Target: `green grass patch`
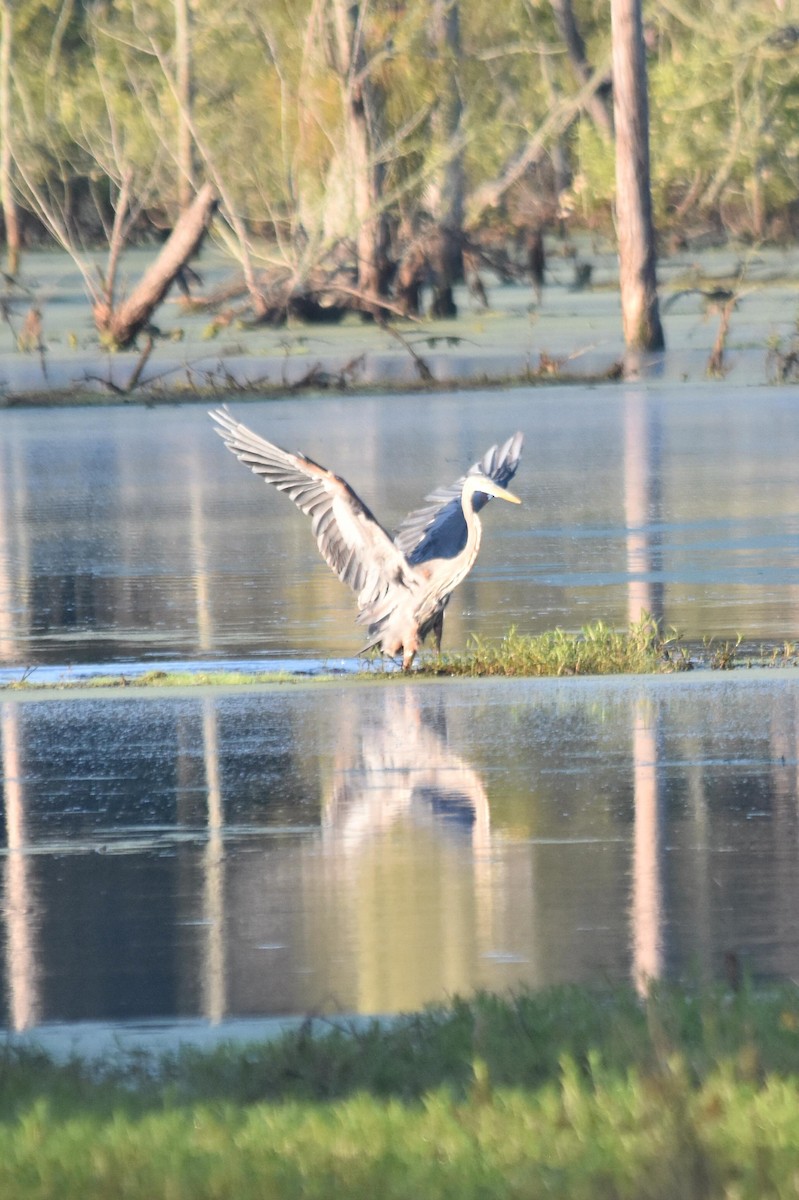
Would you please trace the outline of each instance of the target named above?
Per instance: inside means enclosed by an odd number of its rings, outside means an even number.
[[[466,654],[446,655],[433,668],[440,674],[466,676],[498,675],[511,676],[555,676],[637,674],[688,669],[692,665],[688,650],[680,644],[676,631],[664,632],[653,618],[646,616],[623,631],[616,630],[599,621],[586,625],[577,635],[558,629],[535,636],[521,634],[513,627],[497,644],[474,639],[473,647]]]
[[[345,675],[333,673],[309,673],[282,671],[245,672],[220,670],[209,671],[172,671],[152,670],[139,675],[112,674],[91,676],[79,679],[62,679],[55,682],[38,682],[33,671],[23,672],[19,679],[0,686],[0,691],[13,691],[40,690],[57,691],[81,689],[97,690],[127,688],[246,687],[261,685],[295,684],[311,678],[317,682],[340,681]]]
[[[210,1053],[186,1049],[157,1060],[134,1054],[101,1064],[75,1060],[59,1066],[37,1051],[7,1047],[0,1056],[0,1193],[4,1200],[210,1198],[449,1198],[460,1200],[549,1196],[575,1200],[795,1196],[799,1179],[799,995],[793,986],[758,994],[745,985],[737,992],[657,987],[645,1003],[632,992],[565,987],[501,998],[489,994],[367,1029],[327,1028],[318,1021],[269,1044],[223,1045]]]
[[[215,686],[225,687],[234,686],[250,686],[261,683],[286,682],[297,681],[298,675],[288,672],[254,672],[228,671],[223,669],[216,671],[189,671],[171,672],[160,670],[149,671],[139,676],[127,677],[123,675],[114,675],[91,677],[80,685],[97,688],[125,686],[162,687]]]
[[[459,676],[492,676],[549,677],[597,675],[670,673],[699,669],[723,670],[790,667],[799,666],[799,645],[787,641],[778,645],[746,646],[742,636],[723,640],[707,636],[698,643],[688,643],[675,628],[665,628],[653,617],[643,613],[641,620],[630,624],[626,630],[616,630],[599,620],[584,626],[579,633],[570,633],[558,628],[540,635],[526,635],[513,628],[497,643],[473,638],[471,648],[465,653],[423,658],[421,669],[432,674]]]

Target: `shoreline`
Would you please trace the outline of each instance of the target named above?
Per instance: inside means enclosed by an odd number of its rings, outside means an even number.
[[[739,686],[799,682],[799,672],[794,673],[796,664],[756,665],[743,663],[735,667],[719,669],[705,665],[691,670],[630,673],[613,672],[599,673],[517,675],[451,675],[423,669],[406,674],[401,671],[376,669],[348,672],[255,672],[230,679],[231,672],[183,672],[172,675],[156,672],[163,678],[151,679],[110,675],[91,680],[58,681],[37,683],[27,682],[0,684],[0,700],[17,701],[145,699],[160,696],[167,698],[191,695],[243,693],[283,689],[387,684],[391,686],[476,684],[480,686],[553,687],[594,687],[598,690],[622,689],[634,686],[646,689],[704,686]]]

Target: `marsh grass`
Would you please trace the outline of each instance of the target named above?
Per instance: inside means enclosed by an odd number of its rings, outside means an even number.
[[[564,987],[502,998],[488,994],[366,1029],[330,1027],[314,1021],[272,1043],[223,1045],[209,1053],[186,1049],[159,1059],[127,1054],[108,1062],[56,1064],[38,1051],[7,1047],[0,1057],[0,1194],[7,1200],[40,1200],[260,1198],[450,1198],[461,1200],[549,1196],[590,1200],[795,1196],[799,1133],[799,996],[792,986],[757,995],[746,983],[736,991],[656,987],[644,1003],[633,992]]]
[[[27,669],[21,674],[19,679],[0,686],[0,691],[42,690],[53,691],[82,689],[97,690],[127,688],[247,687],[260,685],[295,684],[311,677],[311,673],[280,671],[246,672],[225,670],[197,671],[174,671],[152,670],[139,675],[113,674],[91,676],[73,679],[65,678],[55,682],[41,682],[37,680],[33,669]],[[320,672],[312,676],[315,682],[327,682],[342,679],[342,674],[331,672]]]
[[[497,643],[483,642],[475,637],[468,653],[444,656],[435,666],[436,673],[448,675],[566,676],[585,675],[635,674],[687,669],[692,665],[687,649],[681,645],[676,630],[664,631],[656,620],[646,615],[623,631],[615,630],[600,620],[587,625],[576,635],[559,629],[534,636],[521,634],[514,627]]]

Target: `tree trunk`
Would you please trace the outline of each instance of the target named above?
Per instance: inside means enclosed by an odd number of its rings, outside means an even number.
[[[437,73],[438,102],[432,117],[433,143],[443,158],[442,164],[429,183],[426,199],[437,228],[437,235],[431,243],[430,264],[433,277],[433,297],[431,312],[436,317],[453,317],[458,313],[453,296],[453,286],[463,275],[463,232],[465,177],[462,148],[459,144],[462,109],[458,75],[461,46],[458,0],[432,0],[429,26],[432,48],[439,66]]]
[[[401,223],[398,233],[398,239],[404,247],[397,269],[396,277],[394,281],[394,291],[398,307],[404,316],[418,316],[421,311],[421,296],[427,270],[427,251],[424,237],[418,219],[414,221],[407,219]]]
[[[141,331],[149,322],[153,313],[182,269],[199,249],[217,203],[215,192],[211,184],[206,184],[197,194],[191,205],[181,213],[170,236],[155,260],[146,271],[128,298],[115,307],[106,302],[94,305],[94,318],[98,330],[109,338],[117,348],[124,348],[131,345]]]
[[[657,291],[655,238],[651,207],[647,83],[640,0],[611,0],[614,110],[616,141],[616,220],[619,249],[621,302],[625,343],[629,349],[656,350],[664,348],[664,338],[659,315]]]
[[[13,43],[13,12],[10,0],[3,0],[0,13],[0,193],[5,229],[8,274],[15,277],[19,269],[21,246],[20,224],[12,184],[12,150],[10,142],[11,120],[11,74]]]
[[[333,0],[332,8],[335,33],[337,68],[343,83],[348,165],[352,180],[355,215],[358,226],[356,242],[358,288],[367,300],[370,296],[376,298],[387,295],[389,272],[389,233],[385,215],[381,210],[384,170],[375,153],[377,141],[376,127],[379,105],[374,86],[369,77],[369,69],[365,51],[361,10],[357,4],[351,4],[346,0]],[[379,304],[370,309],[376,314],[381,310]]]

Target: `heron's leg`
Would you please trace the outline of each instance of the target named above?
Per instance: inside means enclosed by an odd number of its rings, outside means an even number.
[[[443,632],[444,614],[443,608],[436,616],[432,629],[435,641],[436,653],[440,658],[441,650],[441,644]]]
[[[420,647],[420,640],[418,626],[408,630],[403,641],[403,670],[406,671],[410,670],[414,658]]]

